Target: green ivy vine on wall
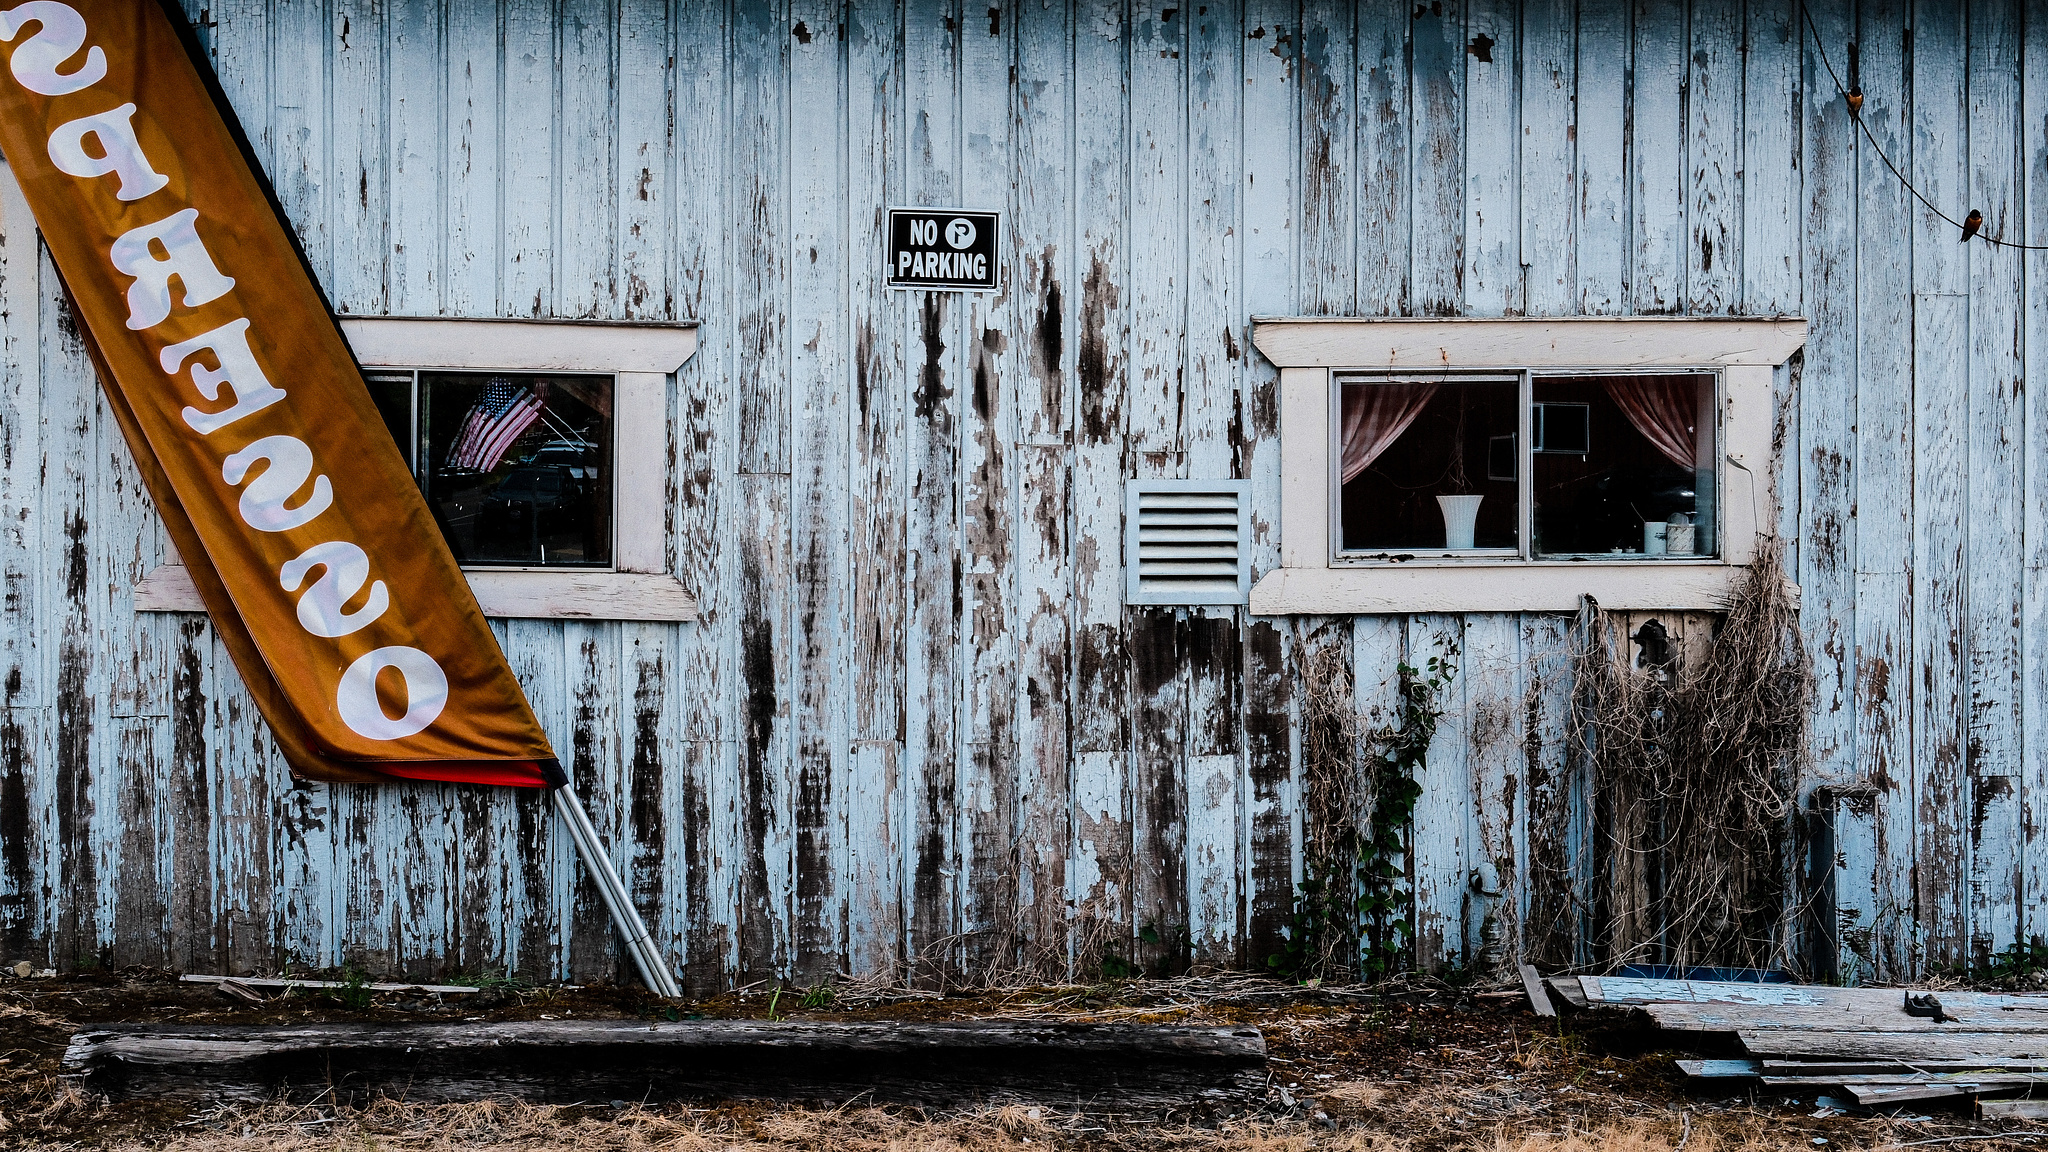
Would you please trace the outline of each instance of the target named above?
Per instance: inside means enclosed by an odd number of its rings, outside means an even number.
[[[1372,799],[1372,811],[1361,830],[1352,812],[1344,812],[1338,828],[1325,830],[1330,844],[1309,864],[1281,950],[1269,957],[1268,966],[1279,976],[1306,983],[1324,978],[1338,956],[1355,955],[1358,977],[1375,981],[1408,967],[1413,955],[1413,896],[1406,883],[1411,824],[1422,789],[1418,779],[1443,712],[1438,698],[1457,672],[1453,664],[1433,656],[1420,668],[1398,663],[1398,713],[1395,724],[1372,734],[1372,755],[1365,775]],[[1349,771],[1347,763],[1323,766],[1325,771]]]
[[[1371,776],[1374,809],[1360,846],[1357,870],[1359,885],[1357,907],[1361,928],[1360,977],[1377,980],[1407,966],[1412,954],[1413,895],[1406,883],[1409,836],[1415,807],[1423,789],[1416,779],[1426,764],[1428,750],[1444,711],[1437,701],[1456,669],[1443,659],[1431,656],[1421,671],[1402,662],[1398,667],[1400,714],[1396,725],[1376,734]]]

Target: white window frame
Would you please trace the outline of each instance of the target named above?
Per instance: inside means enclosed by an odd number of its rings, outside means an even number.
[[[1575,610],[1587,593],[1616,610],[1717,610],[1724,607],[1772,518],[1771,449],[1774,374],[1805,344],[1806,324],[1802,319],[1587,318],[1512,320],[1446,319],[1254,318],[1253,345],[1280,369],[1280,567],[1265,574],[1250,592],[1253,615]],[[1548,373],[1559,371],[1713,372],[1720,377],[1718,557],[1668,560],[1529,559],[1518,556],[1418,556],[1404,561],[1369,561],[1337,552],[1334,441],[1334,377],[1338,372]]]
[[[365,371],[435,371],[578,372],[613,377],[613,562],[610,570],[467,567],[464,573],[486,617],[684,622],[697,619],[697,600],[667,568],[667,477],[669,453],[668,382],[697,349],[695,323],[343,317],[341,327]],[[136,611],[205,611],[203,603],[183,565],[163,565],[147,574],[135,589]]]

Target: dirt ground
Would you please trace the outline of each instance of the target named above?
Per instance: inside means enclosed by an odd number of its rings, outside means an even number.
[[[0,977],[0,1149],[472,1150],[557,1148],[714,1150],[827,1148],[839,1152],[978,1152],[1032,1148],[1292,1152],[1316,1149],[1518,1152],[1759,1152],[1897,1148],[2048,1148],[2048,1124],[1978,1122],[1956,1111],[1885,1117],[1842,1114],[1808,1099],[1690,1095],[1661,1037],[1624,1016],[1536,1017],[1516,993],[1421,984],[1377,991],[1296,989],[1249,975],[1125,982],[1086,988],[1024,989],[941,999],[846,986],[835,994],[759,988],[678,1007],[632,990],[533,988],[499,982],[476,994],[438,998],[351,989],[240,1005],[206,985],[181,984],[160,972],[132,971],[57,979]],[[80,1025],[115,1022],[426,1021],[694,1017],[767,1017],[816,1020],[1008,1018],[1254,1024],[1268,1040],[1273,1075],[1265,1105],[1242,1117],[1083,1116],[1018,1103],[944,1115],[877,1106],[816,1109],[762,1105],[639,1107],[620,1102],[546,1108],[509,1104],[429,1105],[387,1102],[368,1108],[194,1106],[183,1102],[105,1102],[84,1097],[57,1076],[67,1038]]]

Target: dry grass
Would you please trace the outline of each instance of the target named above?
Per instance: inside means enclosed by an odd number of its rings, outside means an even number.
[[[1371,1084],[1333,1089],[1328,1098],[1357,1101],[1379,1123],[1279,1120],[1229,1122],[1213,1127],[1161,1124],[1117,1124],[1019,1106],[932,1117],[881,1108],[660,1110],[633,1108],[599,1110],[486,1103],[432,1106],[392,1103],[346,1111],[282,1105],[245,1109],[221,1108],[192,1116],[176,1129],[113,1138],[94,1147],[172,1152],[464,1152],[573,1148],[607,1152],[773,1152],[1018,1152],[1022,1149],[1101,1149],[1131,1152],[1523,1152],[1828,1152],[1915,1147],[1913,1132],[1880,1125],[1818,1144],[1806,1132],[1773,1125],[1763,1116],[1723,1115],[1711,1118],[1683,1114],[1535,1132],[1497,1125],[1446,1138],[1411,1119],[1428,1107],[1392,1098]],[[2038,1146],[2039,1138],[2024,1131],[1954,1146],[1973,1148]],[[20,1144],[21,1152],[57,1152],[80,1144]]]
[[[1977,1123],[1951,1111],[1911,1122],[1818,1113],[1812,1100],[1689,1097],[1668,1053],[1644,1052],[1635,1033],[1560,1028],[1507,1002],[1417,978],[1380,988],[1299,989],[1237,972],[1072,988],[1011,989],[970,999],[934,1002],[914,990],[878,985],[850,993],[831,1012],[784,1008],[808,1018],[968,1019],[998,1016],[1255,1025],[1266,1038],[1271,1059],[1269,1094],[1248,1113],[1219,1122],[1180,1110],[1166,1116],[1080,1115],[1024,1105],[935,1114],[855,1100],[838,1109],[747,1104],[642,1108],[601,1099],[579,1107],[388,1102],[365,1108],[284,1105],[215,1107],[164,1101],[105,1102],[72,1092],[56,1073],[65,1041],[79,1025],[108,1019],[245,1020],[267,1015],[198,988],[161,981],[54,981],[3,1001],[24,1010],[0,1015],[0,1150],[163,1149],[196,1152],[416,1152],[551,1149],[884,1152],[972,1152],[1104,1149],[1114,1152],[1674,1152],[1823,1152],[1900,1147],[2032,1147],[2048,1152],[2048,1126]],[[621,1015],[618,1005],[590,990],[556,990],[547,1009],[595,1019]],[[764,996],[699,1003],[707,1015],[758,1015]],[[460,1018],[467,1007],[385,1015],[388,1021]],[[530,1019],[534,1006],[507,1002],[485,1013],[495,1019]],[[278,1010],[271,1023],[332,1013]],[[870,996],[876,1004],[851,1014],[846,1001]]]

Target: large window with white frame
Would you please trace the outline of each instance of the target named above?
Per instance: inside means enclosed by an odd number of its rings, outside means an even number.
[[[1609,608],[1673,610],[1723,608],[1775,520],[1773,398],[1797,384],[1791,362],[1805,342],[1805,322],[1796,318],[1369,319],[1365,318],[1255,318],[1252,343],[1279,371],[1280,443],[1271,504],[1251,510],[1255,520],[1277,524],[1278,564],[1257,573],[1248,601],[1254,615],[1576,610],[1588,595]]]
[[[1345,563],[1406,562],[1425,555],[1439,559],[1558,559],[1645,562],[1713,559],[1718,538],[1718,371],[1522,371],[1503,373],[1332,372],[1333,558]]]

